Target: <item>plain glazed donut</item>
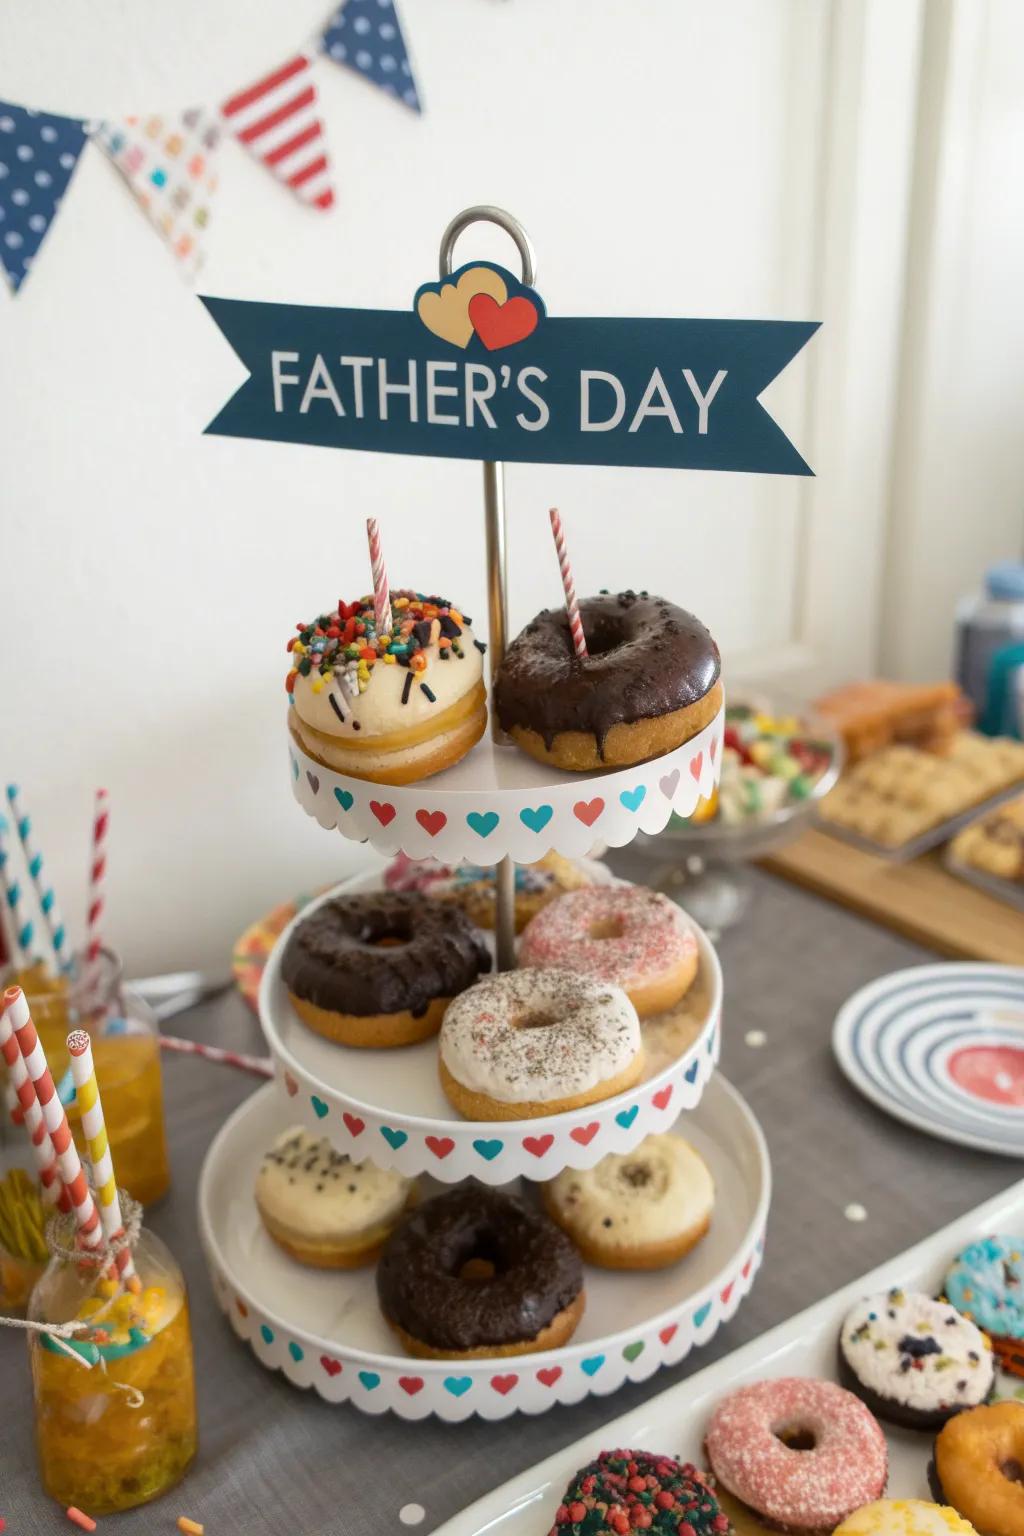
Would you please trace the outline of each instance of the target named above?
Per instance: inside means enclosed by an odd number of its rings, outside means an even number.
[[[878,1499],[885,1490],[889,1457],[884,1435],[875,1419],[859,1398],[830,1382],[797,1378],[782,1378],[751,1384],[729,1395],[715,1410],[706,1433],[706,1449],[711,1468],[721,1485],[767,1522],[802,1536],[828,1536],[837,1524],[861,1506]]]
[[[1005,1401],[967,1411],[950,1420],[940,1432],[935,1442],[934,1473],[938,1493],[980,1531],[1005,1536],[1024,1536],[1024,1403]]]
[[[385,1246],[377,1271],[378,1298],[384,1316],[409,1352],[421,1358],[456,1359],[514,1355],[560,1347],[568,1341],[582,1316],[585,1302],[581,1260],[567,1237],[532,1205],[483,1186],[466,1184],[426,1201],[392,1235]]]
[[[526,927],[519,945],[518,962],[521,967],[554,967],[576,972],[599,982],[624,989],[641,1018],[667,1010],[676,1004],[694,982],[698,967],[698,945],[693,931],[679,907],[665,896],[637,884],[584,889],[563,894],[538,913]]]
[[[390,1047],[410,1044],[436,1034],[449,1000],[491,967],[491,957],[481,934],[462,912],[443,908],[412,894],[368,893],[334,897],[300,919],[287,941],[281,962],[281,975],[296,1013],[309,1028],[333,1041],[355,1047]]]
[[[679,747],[710,723],[721,707],[720,654],[712,637],[699,620],[665,599],[629,591],[618,594],[604,593],[581,601],[579,607],[589,655],[577,658],[565,607],[542,611],[510,644],[494,678],[493,701],[501,726],[526,753],[563,770],[585,772],[640,763]]]
[[[575,1109],[625,1091],[638,1081],[643,1069],[643,1051],[638,1016],[624,991],[565,971],[531,969],[488,976],[457,997],[448,1007],[441,1027],[439,1068],[442,1087],[453,1106],[470,1120],[529,1119]]]

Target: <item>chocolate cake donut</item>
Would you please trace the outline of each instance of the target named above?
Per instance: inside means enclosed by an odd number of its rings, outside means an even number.
[[[281,960],[281,975],[297,1014],[312,1030],[338,1043],[361,1047],[389,1047],[413,1043],[437,1033],[448,1002],[490,968],[491,957],[481,933],[461,911],[429,903],[421,895],[383,892],[338,896],[323,903],[295,925]]]
[[[629,591],[617,594],[602,593],[579,604],[589,656],[577,658],[565,608],[543,610],[511,643],[496,674],[492,699],[502,728],[530,756],[563,769],[585,772],[642,762],[678,747],[708,724],[721,707],[720,656],[716,643],[701,621],[663,598]]]
[[[567,1236],[537,1209],[520,1200],[483,1186],[462,1186],[426,1201],[397,1228],[385,1245],[377,1270],[378,1299],[384,1316],[409,1352],[421,1358],[453,1359],[513,1355],[560,1347],[571,1337],[585,1309],[581,1259]]]

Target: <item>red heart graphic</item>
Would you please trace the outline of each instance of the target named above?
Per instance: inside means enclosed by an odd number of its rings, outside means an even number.
[[[588,1145],[599,1129],[599,1122],[592,1122],[585,1126],[574,1128],[570,1133],[571,1137],[579,1144],[584,1146]]]
[[[659,1337],[663,1344],[667,1345],[675,1335],[679,1324],[672,1324],[660,1330]]]
[[[235,1304],[240,1315],[244,1318],[248,1318],[248,1307],[240,1299],[236,1298]]]
[[[436,836],[447,823],[447,815],[441,810],[429,811],[420,808],[415,815],[415,819],[431,837]]]
[[[550,1387],[559,1379],[562,1374],[562,1368],[557,1366],[539,1369],[536,1374],[539,1381],[545,1386]]]
[[[698,752],[694,758],[690,760],[689,769],[695,781],[699,780],[700,775],[703,763],[703,752]]]
[[[602,798],[597,797],[589,802],[583,801],[577,802],[573,808],[575,817],[590,828],[602,813],[606,805]]]
[[[555,1140],[553,1134],[549,1133],[541,1136],[529,1136],[524,1138],[523,1145],[526,1150],[536,1157],[541,1157],[549,1150]]]
[[[718,737],[712,739],[709,750],[709,754],[712,762],[714,762],[716,756],[718,744]]]
[[[742,1277],[744,1280],[748,1278],[750,1274],[753,1260],[751,1255],[746,1262],[742,1270]]]
[[[655,1108],[659,1110],[664,1110],[670,1101],[673,1093],[673,1085],[669,1084],[652,1096],[652,1102]]]
[[[362,1119],[345,1111],[342,1116],[345,1126],[353,1137],[359,1136],[365,1128],[365,1123]]]
[[[330,1376],[334,1377],[342,1371],[342,1363],[323,1354],[320,1358],[320,1363],[325,1372]]]
[[[489,351],[498,350],[521,341],[530,335],[537,326],[539,315],[537,308],[530,300],[522,296],[512,297],[500,305],[493,296],[485,293],[474,294],[468,303],[468,314],[475,331]]]
[[[294,1097],[298,1091],[298,1084],[290,1072],[284,1072],[284,1081],[287,1093],[290,1097]]]
[[[385,827],[391,822],[396,814],[395,806],[386,802],[382,803],[371,799],[370,809],[381,825]]]
[[[438,1137],[430,1135],[425,1137],[425,1142],[429,1150],[439,1159],[443,1159],[453,1150],[455,1145],[454,1140],[448,1137]]]
[[[720,1298],[723,1304],[727,1304],[731,1296],[734,1286],[734,1282],[730,1282],[722,1291],[720,1294]]]
[[[491,1387],[502,1395],[506,1395],[517,1383],[519,1379],[518,1375],[514,1374],[507,1375],[498,1375],[491,1378]]]
[[[399,1377],[399,1384],[408,1395],[412,1396],[419,1392],[424,1386],[424,1382],[422,1378],[416,1377],[403,1377]]]

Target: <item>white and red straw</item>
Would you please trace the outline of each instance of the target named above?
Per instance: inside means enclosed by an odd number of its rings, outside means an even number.
[[[4,996],[0,1019],[0,1052],[7,1068],[9,1089],[13,1091],[19,1114],[11,1109],[12,1119],[24,1125],[29,1134],[45,1202],[67,1212],[72,1208],[61,1179],[55,1151],[48,1131],[14,1031],[12,1005],[18,997],[25,1002],[19,988],[10,988]]]
[[[160,1034],[159,1041],[161,1048],[177,1053],[193,1055],[212,1062],[229,1065],[268,1079],[274,1076],[274,1067],[271,1057],[258,1057],[184,1038]]]
[[[551,508],[549,516],[560,568],[571,635],[576,656],[580,659],[587,659],[588,651],[579,610],[571,564],[569,560],[561,518],[557,508]]]
[[[379,635],[392,634],[393,624],[388,579],[384,562],[377,519],[371,517],[366,520],[373,581],[376,631]]]
[[[106,851],[109,820],[109,798],[107,790],[99,788],[96,792],[92,839],[92,853],[90,871],[86,948],[86,977],[91,981],[95,976],[103,943],[103,921],[105,906]]]

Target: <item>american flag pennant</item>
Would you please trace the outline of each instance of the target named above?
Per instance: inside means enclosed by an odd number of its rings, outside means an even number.
[[[178,115],[134,117],[115,123],[103,122],[93,135],[95,143],[106,153],[125,180],[137,202],[173,252],[184,275],[192,278],[202,264],[213,196],[218,184],[216,155],[223,135],[218,120],[196,107]]]
[[[318,108],[318,96],[312,73],[310,56],[300,53],[245,89],[235,93],[220,107],[224,119],[236,137],[305,203],[325,210],[335,202],[326,139]]]
[[[61,205],[62,200],[86,142],[86,125],[82,120],[36,111],[0,101],[0,259],[12,289],[17,294]]]
[[[322,48],[332,60],[351,68],[417,112],[422,110],[410,60],[393,0],[344,0],[322,34]]]

